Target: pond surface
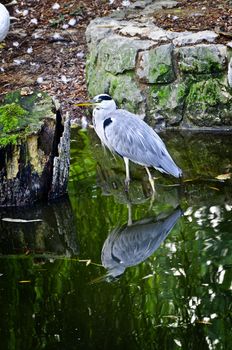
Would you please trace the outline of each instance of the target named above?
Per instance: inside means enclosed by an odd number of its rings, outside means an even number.
[[[182,184],[172,178],[153,172],[156,177],[156,195],[152,198],[145,170],[138,166],[131,166],[132,181],[128,195],[124,190],[124,166],[121,160],[104,151],[93,132],[74,129],[72,133],[69,197],[48,205],[38,205],[32,208],[0,210],[0,307],[1,311],[0,326],[1,349],[68,349],[143,349],[231,349],[232,339],[232,187],[230,176],[232,169],[232,146],[231,135],[173,134],[161,135],[174,159],[186,174]],[[43,220],[32,222],[10,222],[8,218],[31,220]]]

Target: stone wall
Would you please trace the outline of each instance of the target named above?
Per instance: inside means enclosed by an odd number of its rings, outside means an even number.
[[[136,15],[131,15],[129,20],[122,14],[116,18],[110,17],[94,19],[87,28],[86,35],[89,52],[86,68],[87,83],[90,96],[105,92],[110,94],[117,102],[121,106],[131,111],[145,116],[152,125],[163,127],[172,127],[202,129],[232,129],[232,48],[232,44],[223,45],[217,43],[217,34],[212,31],[204,31],[196,33],[188,32],[173,32],[161,29],[153,24],[151,20],[152,11],[149,6],[141,11],[136,10]]]

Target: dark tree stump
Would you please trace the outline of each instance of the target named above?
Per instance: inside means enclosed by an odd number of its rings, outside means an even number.
[[[10,94],[6,95],[0,106],[0,206],[17,206],[28,205],[40,200],[47,200],[56,198],[65,194],[67,187],[69,170],[70,132],[70,124],[68,116],[63,119],[60,109],[51,97],[44,93],[35,92],[31,94],[26,95],[19,92],[15,92]]]

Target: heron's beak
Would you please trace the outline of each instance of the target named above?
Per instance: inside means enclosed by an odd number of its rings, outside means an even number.
[[[75,104],[75,106],[80,106],[78,107],[82,106],[80,107],[85,106],[90,106],[97,105],[97,103],[90,101],[86,101],[88,102],[83,102]]]

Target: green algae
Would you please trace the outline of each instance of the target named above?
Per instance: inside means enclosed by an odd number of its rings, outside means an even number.
[[[142,82],[149,83],[169,83],[173,82],[175,78],[175,74],[173,66],[172,57],[173,47],[170,43],[166,45],[162,45],[158,47],[151,49],[148,51],[140,52],[138,58],[139,64],[137,68],[137,73],[138,77]]]
[[[0,108],[0,148],[7,146],[11,144],[13,145],[17,144],[20,140],[25,139],[28,135],[35,134],[40,130],[44,122],[44,118],[54,119],[55,122],[55,114],[53,110],[53,102],[51,98],[46,93],[40,92],[34,92],[33,94],[22,96],[20,91],[16,91],[6,95]]]
[[[20,106],[15,103],[10,103],[12,104],[7,104],[0,107],[0,130],[1,134],[0,143],[0,147],[3,147],[8,145],[9,144],[17,144],[17,141],[19,136],[18,132],[23,126],[25,122],[25,118],[28,114],[28,111],[27,111]]]
[[[114,97],[120,106],[134,113],[142,113],[141,105],[143,102],[143,97],[138,86],[133,78],[134,75],[133,72],[130,72],[126,75],[118,75],[113,78],[111,82],[109,91],[110,95]]]
[[[226,104],[229,100],[229,94],[226,93],[226,88],[222,85],[218,79],[215,79],[211,78],[210,80],[198,82],[194,84],[191,86],[189,94],[187,98],[187,103],[193,104],[197,102],[201,104],[203,108],[206,108],[206,104],[207,105],[213,106],[219,104],[217,103]]]

